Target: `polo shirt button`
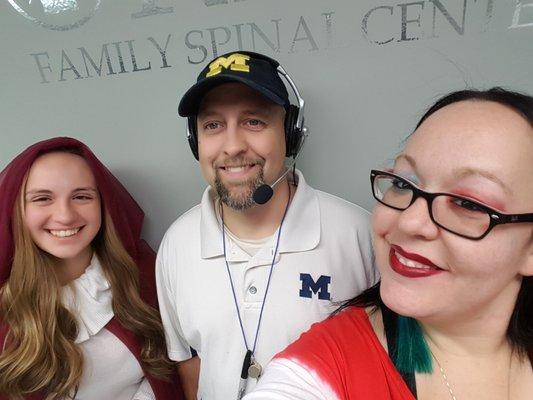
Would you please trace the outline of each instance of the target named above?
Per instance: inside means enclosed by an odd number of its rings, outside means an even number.
[[[249,292],[252,294],[256,294],[257,292],[257,288],[255,286],[251,286],[249,289]]]

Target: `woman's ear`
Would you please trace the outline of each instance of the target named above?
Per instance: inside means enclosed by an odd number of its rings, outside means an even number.
[[[533,254],[530,254],[528,257],[528,261],[520,271],[520,274],[523,276],[533,276]]]
[[[519,272],[522,276],[533,276],[533,233],[529,243],[528,252],[525,261],[522,267]]]

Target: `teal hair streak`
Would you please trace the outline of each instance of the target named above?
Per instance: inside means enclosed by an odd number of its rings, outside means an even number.
[[[433,369],[431,352],[425,339],[421,328],[418,322],[412,318],[402,316],[398,316],[397,337],[397,351],[395,355],[395,364],[398,370],[404,373],[432,373]]]

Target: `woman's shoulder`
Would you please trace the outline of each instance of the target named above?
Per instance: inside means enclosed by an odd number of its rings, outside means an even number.
[[[250,396],[250,400],[258,400],[267,399],[271,393],[278,393],[290,387],[295,399],[367,399],[390,399],[389,384],[386,376],[391,368],[386,367],[388,357],[373,329],[371,320],[375,314],[368,314],[365,308],[350,306],[323,321],[315,324],[297,340],[276,356],[266,369],[265,375],[259,383],[257,394]],[[289,399],[281,395],[280,399]]]
[[[368,314],[365,308],[351,306],[342,310],[320,322],[314,323],[309,330],[302,335],[302,337],[312,334],[317,335],[325,335],[335,337],[344,335],[346,329],[348,329],[353,332],[354,328],[357,331],[365,331],[372,330]]]
[[[283,351],[276,356],[276,358],[295,358],[299,359],[306,358],[313,358],[313,354],[320,355],[320,360],[324,360],[326,354],[330,355],[334,358],[340,357],[344,358],[353,352],[357,352],[364,347],[373,346],[377,340],[365,309],[357,307],[349,307],[321,322],[313,324],[309,330],[301,335],[299,339],[290,345]]]
[[[318,326],[323,324],[323,329],[328,329],[340,327],[347,327],[364,330],[371,329],[371,326],[369,320],[369,314],[366,308],[355,306],[351,306],[345,308],[321,322],[314,324]]]

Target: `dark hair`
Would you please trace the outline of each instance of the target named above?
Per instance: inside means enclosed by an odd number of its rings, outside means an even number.
[[[438,110],[448,105],[463,101],[489,101],[498,103],[508,107],[520,114],[533,128],[533,97],[525,94],[514,92],[498,87],[486,91],[476,90],[464,90],[451,93],[441,98],[432,106],[426,112],[417,124],[416,129],[429,117]],[[533,276],[523,277],[521,286],[507,331],[507,337],[512,346],[523,354],[528,353],[533,365],[533,319],[531,315],[533,308]],[[383,304],[380,296],[379,283],[365,291],[358,296],[342,304],[336,313],[349,306],[381,308]]]
[[[533,97],[520,93],[507,90],[500,87],[495,87],[485,91],[469,89],[453,92],[441,98],[433,105],[429,108],[416,125],[416,129],[430,116],[440,109],[448,105],[462,101],[486,101],[495,102],[510,108],[517,112],[533,126]]]

